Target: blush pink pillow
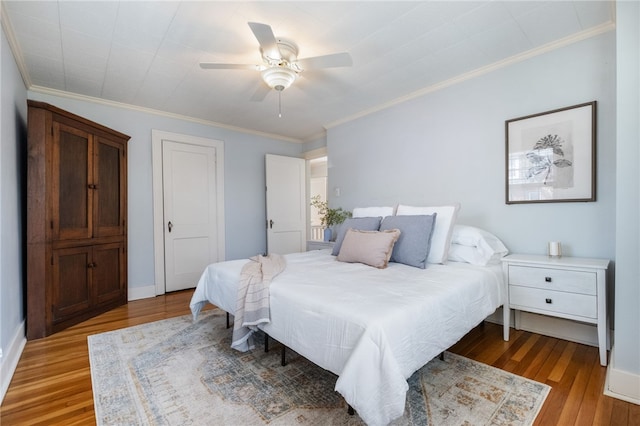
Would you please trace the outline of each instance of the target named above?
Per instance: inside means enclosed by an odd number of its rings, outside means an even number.
[[[400,235],[400,231],[396,229],[381,231],[365,231],[349,229],[346,234],[338,255],[337,260],[350,263],[363,263],[367,265],[382,269],[387,267],[395,243],[398,239]]]

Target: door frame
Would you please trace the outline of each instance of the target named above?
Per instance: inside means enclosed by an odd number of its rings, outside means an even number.
[[[311,175],[310,160],[322,157],[327,157],[328,162],[328,151],[326,146],[324,147],[318,148],[304,153],[303,157],[306,161],[306,177],[305,181],[307,198],[306,202],[307,204],[307,241],[310,240],[312,235],[310,219],[311,215],[310,206],[311,198],[310,189],[310,181]],[[327,190],[326,197],[328,201],[329,195],[329,177],[327,172]]]
[[[218,254],[220,261],[225,260],[225,231],[224,208],[224,141],[188,135],[174,133],[152,129],[152,135],[153,209],[154,256],[155,291],[156,295],[166,294],[165,285],[164,229],[163,184],[162,141],[166,139],[174,142],[216,148],[216,171],[217,215]]]

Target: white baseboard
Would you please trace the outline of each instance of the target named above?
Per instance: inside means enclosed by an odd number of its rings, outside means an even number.
[[[128,288],[128,301],[138,300],[139,299],[152,298],[156,296],[156,285],[148,285],[150,286]]]
[[[574,342],[597,347],[598,343],[597,329],[594,325],[553,317],[525,312],[521,312],[521,316],[520,329],[531,332]],[[502,308],[499,308],[495,313],[486,318],[487,321],[499,324],[503,324]],[[511,327],[515,325],[513,309],[511,315]]]
[[[1,380],[0,385],[0,404],[3,401],[26,343],[26,324],[23,320],[18,327],[6,351],[4,351],[0,366],[0,376]]]
[[[616,369],[614,365],[615,358],[614,354],[615,346],[611,351],[610,363],[607,369],[607,373],[605,381],[604,394],[608,396],[632,403],[640,405],[640,375]]]
[[[597,327],[594,325],[553,317],[525,312],[521,312],[521,321],[520,328],[523,330],[545,335],[591,346],[598,346],[598,342]]]

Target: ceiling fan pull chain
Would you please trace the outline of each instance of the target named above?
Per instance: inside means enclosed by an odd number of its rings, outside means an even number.
[[[278,97],[279,95],[278,104],[279,102],[278,109],[278,117],[280,118],[282,117],[281,108],[281,95],[282,91],[278,91]]]

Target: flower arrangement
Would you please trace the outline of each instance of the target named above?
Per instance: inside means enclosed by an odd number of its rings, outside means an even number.
[[[341,207],[335,208],[328,208],[328,201],[321,201],[320,194],[315,196],[311,197],[311,206],[316,208],[320,217],[321,221],[321,225],[326,228],[342,223],[346,219],[351,217],[351,212],[343,210]]]

